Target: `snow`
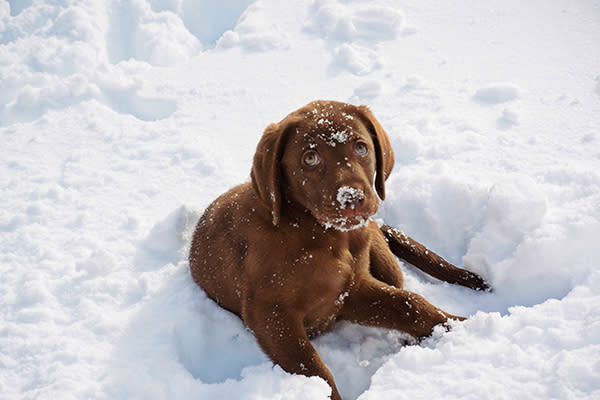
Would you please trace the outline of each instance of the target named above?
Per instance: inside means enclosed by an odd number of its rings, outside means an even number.
[[[348,186],[343,186],[338,189],[336,199],[340,206],[338,207],[341,209],[346,209],[349,204],[350,208],[354,209],[356,205],[354,203],[355,200],[364,200],[365,196],[363,191],[360,189]]]
[[[474,100],[483,104],[497,104],[509,102],[519,98],[521,90],[518,86],[510,83],[497,83],[488,85],[477,90],[474,96]]]
[[[600,397],[600,160],[599,131],[600,123],[600,5],[596,2],[494,0],[451,2],[396,0],[272,0],[211,2],[204,0],[0,1],[0,277],[0,397],[14,399],[188,399],[326,399],[330,389],[321,379],[289,375],[268,361],[238,318],[216,306],[191,280],[186,259],[193,227],[205,207],[225,190],[248,179],[253,152],[265,126],[317,98],[368,104],[389,134],[397,159],[377,217],[405,232],[449,260],[479,273],[491,282],[495,291],[482,294],[439,282],[404,265],[406,286],[447,311],[471,317],[417,345],[401,333],[343,323],[313,342],[331,370],[345,399],[517,398],[593,399]]]

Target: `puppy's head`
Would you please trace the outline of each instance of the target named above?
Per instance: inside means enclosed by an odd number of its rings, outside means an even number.
[[[323,226],[343,230],[351,230],[364,225],[377,210],[378,204],[377,194],[383,200],[385,196],[385,181],[391,172],[394,161],[393,151],[386,133],[367,107],[329,101],[315,101],[285,117],[281,122],[267,127],[258,145],[251,174],[254,188],[260,198],[272,213],[274,225],[278,225],[283,202],[297,205],[309,211]]]

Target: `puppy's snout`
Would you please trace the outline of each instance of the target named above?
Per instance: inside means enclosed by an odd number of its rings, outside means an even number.
[[[343,186],[338,189],[337,197],[336,198],[339,204],[341,209],[349,209],[354,210],[361,207],[365,199],[365,195],[363,190],[347,186]]]

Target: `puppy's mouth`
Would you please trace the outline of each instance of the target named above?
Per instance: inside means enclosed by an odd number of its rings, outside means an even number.
[[[364,191],[360,189],[347,186],[343,186],[338,189],[335,205],[335,209],[333,213],[336,217],[325,218],[322,224],[327,229],[332,228],[341,231],[349,231],[357,229],[367,225],[370,217],[373,213],[366,206],[366,197]]]
[[[337,218],[323,222],[323,226],[327,229],[333,229],[344,232],[351,231],[363,227],[367,225],[369,221],[369,217],[357,215],[352,217],[343,217]]]

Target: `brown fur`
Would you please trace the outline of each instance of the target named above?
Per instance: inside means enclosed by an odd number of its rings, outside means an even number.
[[[333,399],[341,399],[331,374],[308,339],[330,329],[336,320],[343,319],[362,324],[400,330],[417,337],[430,335],[434,326],[456,317],[432,305],[420,295],[404,290],[402,274],[392,252],[436,277],[478,289],[487,289],[485,282],[476,275],[453,266],[408,237],[388,227],[379,227],[370,217],[377,211],[379,199],[385,199],[385,181],[393,168],[394,156],[387,134],[366,107],[328,101],[316,101],[290,114],[280,122],[267,127],[257,147],[251,174],[252,181],[233,188],[210,205],[198,223],[190,252],[190,266],[193,279],[218,304],[240,316],[270,359],[288,372],[321,377],[331,385]],[[320,163],[311,167],[303,161],[315,161],[315,151]]]

